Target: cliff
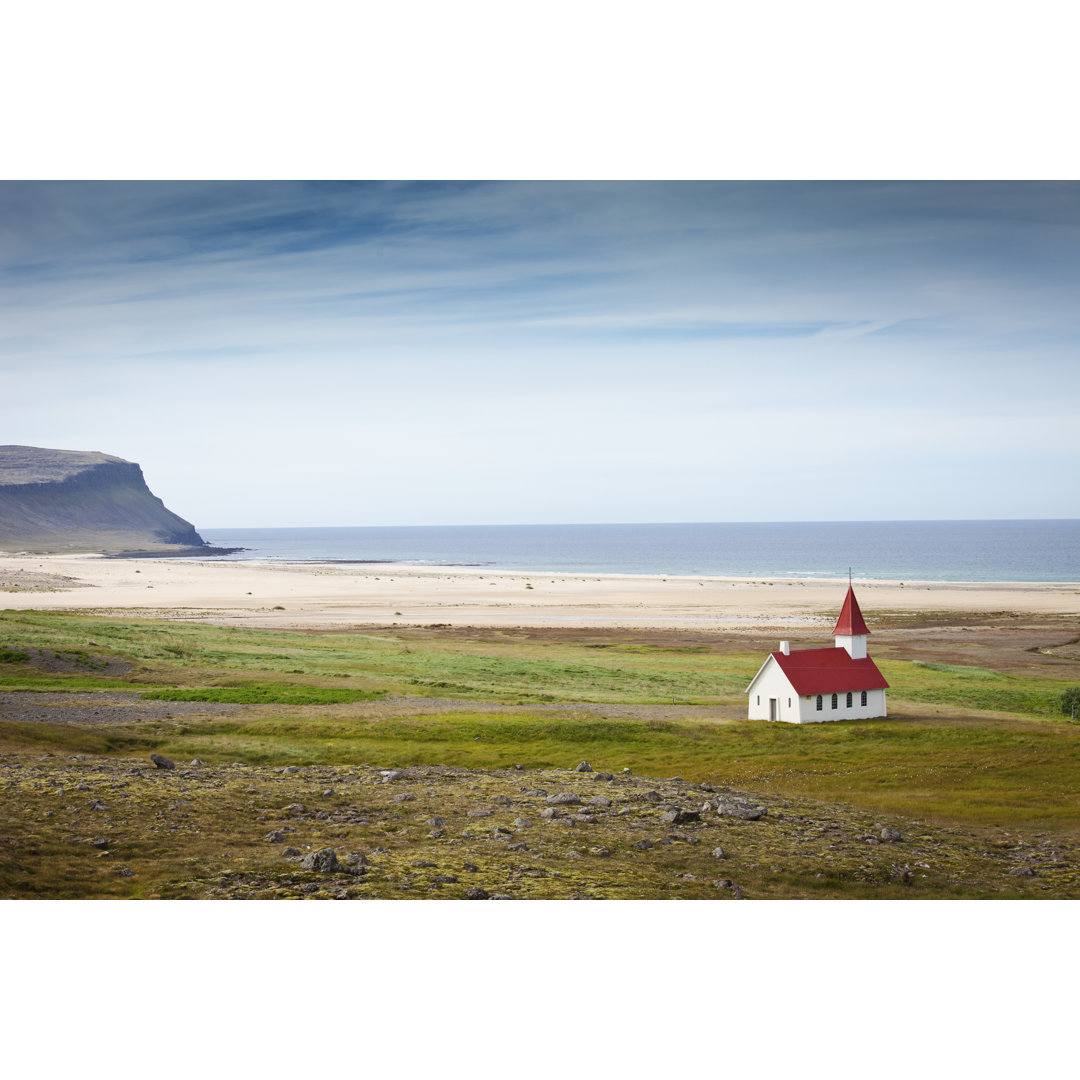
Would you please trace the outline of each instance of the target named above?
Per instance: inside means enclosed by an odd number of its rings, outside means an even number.
[[[0,447],[0,550],[45,552],[159,550],[165,555],[179,548],[205,547],[205,543],[189,522],[167,509],[161,499],[150,493],[139,465],[98,451],[83,452],[8,445]]]

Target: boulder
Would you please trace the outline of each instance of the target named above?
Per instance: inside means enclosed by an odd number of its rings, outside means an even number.
[[[546,801],[547,804],[552,806],[569,805],[578,805],[582,802],[580,798],[575,792],[566,791],[547,796]]]
[[[173,760],[156,753],[150,755],[150,760],[158,769],[171,770],[175,769],[175,763]]]
[[[486,900],[491,898],[489,893],[484,889],[478,886],[474,886],[467,889],[465,893],[465,899],[474,900]]]
[[[902,833],[896,828],[887,827],[882,829],[880,836],[880,840],[887,842],[900,842],[902,839]]]
[[[749,821],[758,820],[767,814],[766,807],[741,799],[723,799],[718,801],[716,813],[721,817],[731,817]]]
[[[301,868],[326,873],[335,873],[344,871],[338,860],[335,849],[329,848],[324,848],[311,852],[305,856],[301,863]]]
[[[594,771],[590,764],[586,761],[582,760],[574,769],[575,772],[584,773],[590,773]]]

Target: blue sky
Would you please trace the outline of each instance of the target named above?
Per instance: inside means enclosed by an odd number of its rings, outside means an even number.
[[[1080,517],[1075,477],[1080,474],[1080,185],[1067,183],[931,182],[70,183],[0,182],[0,442],[106,451],[141,463],[153,491],[200,528],[228,526],[1047,517]]]

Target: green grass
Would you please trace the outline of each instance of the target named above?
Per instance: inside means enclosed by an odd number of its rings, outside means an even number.
[[[794,726],[749,722],[669,721],[608,717],[582,712],[460,712],[388,717],[361,716],[344,705],[328,709],[199,716],[106,729],[42,723],[4,724],[0,730],[0,749],[38,750],[56,753],[161,753],[180,761],[197,756],[210,763],[246,762],[263,765],[352,765],[369,761],[384,766],[439,764],[479,768],[567,768],[586,758],[596,769],[709,782],[755,791],[834,802],[946,822],[1080,829],[1080,727],[1018,721],[947,723],[915,719]]]
[[[252,712],[106,730],[44,724],[2,725],[5,745],[119,753],[125,746],[220,762],[309,763],[458,764],[482,768],[511,765],[567,767],[586,757],[598,768],[700,780],[967,822],[1039,822],[1065,828],[1080,828],[1080,728],[1059,714],[1060,694],[1076,681],[952,664],[881,660],[893,713],[889,720],[796,726],[730,721],[642,720],[569,708],[545,713],[527,706],[542,703],[721,703],[742,710],[745,686],[761,662],[760,653],[700,646],[668,647],[624,642],[539,642],[491,632],[473,639],[412,632],[327,633],[227,628],[199,624],[9,611],[0,613],[0,647],[17,656],[37,647],[87,656],[77,675],[46,674],[18,657],[6,663],[0,688],[50,690],[139,689],[153,700],[232,702],[257,706]],[[387,693],[526,705],[522,712],[470,710],[375,718],[350,707]],[[128,679],[109,678],[93,670],[108,660],[133,665]],[[258,705],[275,708],[260,716]]]
[[[149,684],[193,689],[218,686],[243,675],[257,675],[257,683],[291,683],[328,689],[347,677],[353,690],[493,701],[545,702],[741,704],[745,687],[761,663],[760,653],[698,646],[670,648],[626,643],[535,643],[511,636],[488,635],[475,640],[389,633],[326,633],[217,627],[202,624],[141,620],[116,620],[52,613],[7,611],[0,613],[0,647],[16,655],[34,647],[86,654],[82,667],[116,659],[135,665],[127,684],[111,680],[108,685]],[[1004,674],[982,667],[881,660],[877,662],[890,683],[889,702],[943,706],[1060,719],[1059,695],[1077,680]],[[26,687],[44,680],[74,677],[48,676],[23,666],[0,677],[0,685]]]

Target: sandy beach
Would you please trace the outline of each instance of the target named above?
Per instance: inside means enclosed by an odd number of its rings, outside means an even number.
[[[198,561],[189,559],[114,559],[85,555],[0,557],[0,606],[12,609],[62,610],[258,626],[329,627],[367,625],[574,626],[721,629],[728,633],[770,626],[810,630],[835,618],[847,581],[496,572],[486,569],[385,565],[312,565]],[[937,612],[1080,617],[1080,583],[881,582],[860,580],[855,583],[863,610],[871,620],[875,615]]]

